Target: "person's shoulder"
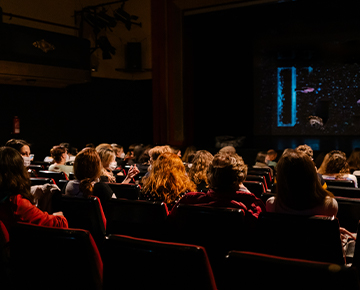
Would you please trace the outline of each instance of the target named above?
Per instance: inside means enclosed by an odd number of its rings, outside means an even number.
[[[208,195],[208,193],[206,192],[187,192],[189,193],[185,193],[180,200],[180,203],[196,203],[200,201],[202,199],[207,197]]]

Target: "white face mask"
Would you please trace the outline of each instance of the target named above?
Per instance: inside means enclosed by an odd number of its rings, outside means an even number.
[[[120,158],[124,159],[125,155],[125,153],[124,152],[120,154]]]
[[[117,166],[117,162],[115,160],[114,162],[110,162],[109,167],[109,168],[111,171],[115,170]]]
[[[22,157],[24,161],[24,166],[27,167],[30,165],[30,157],[28,156],[22,156]]]

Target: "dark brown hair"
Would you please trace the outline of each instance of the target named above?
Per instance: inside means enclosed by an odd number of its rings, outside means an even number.
[[[50,151],[51,156],[57,164],[58,163],[61,161],[62,154],[66,153],[67,149],[63,146],[59,145],[55,146],[54,146]]]
[[[21,148],[24,146],[29,146],[30,148],[30,144],[25,141],[26,140],[18,139],[11,139],[6,142],[5,146],[14,148],[15,149],[20,152]]]
[[[24,165],[24,161],[20,153],[16,149],[9,147],[3,146],[5,147],[0,147],[0,195],[3,199],[5,195],[14,195],[21,194],[24,198],[29,200],[34,205],[34,200],[33,196],[30,192],[30,188],[31,186],[29,174],[25,166]]]
[[[320,183],[315,167],[313,162],[307,154],[301,151],[294,149],[286,149],[279,160],[277,167],[277,193],[276,202],[284,205],[292,209],[299,210],[309,209],[322,204],[327,196],[333,197],[333,194],[323,188]]]
[[[102,169],[101,161],[99,155],[94,148],[85,148],[79,152],[76,157],[74,163],[74,174],[76,178],[80,181],[80,189],[83,193],[85,197],[92,195],[93,191],[93,183],[100,177],[101,173],[101,167]]]

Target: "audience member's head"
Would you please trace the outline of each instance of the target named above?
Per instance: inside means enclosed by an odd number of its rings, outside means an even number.
[[[355,170],[360,170],[360,148],[354,148],[351,153],[348,159],[347,160],[349,167],[351,171],[351,172]]]
[[[235,154],[230,154],[219,152],[214,156],[213,160],[209,166],[207,177],[209,183],[209,187],[215,191],[229,191],[238,190],[243,181],[246,179],[247,173],[247,166],[239,155]]]
[[[25,141],[26,140],[18,139],[11,139],[6,142],[5,146],[10,147],[16,150],[20,153],[23,158],[23,163],[27,168],[30,164],[30,144]]]
[[[313,162],[309,155],[301,151],[294,149],[285,149],[277,165],[277,199],[279,203],[296,210],[300,210],[309,209],[323,203],[326,196],[332,196],[332,194],[324,189],[321,185]]]
[[[116,169],[117,165],[116,160],[115,162],[116,157],[115,153],[111,145],[106,143],[101,143],[103,144],[98,145],[95,150],[99,154],[103,168],[112,171]]]
[[[277,156],[277,152],[273,149],[270,149],[267,151],[266,162],[272,161],[274,162],[276,160]]]
[[[114,151],[117,158],[122,158],[122,160],[125,156],[125,155],[124,151],[123,146],[119,145],[115,143],[111,144],[111,145]]]
[[[344,152],[340,152],[338,153],[334,153],[330,155],[327,161],[326,167],[325,170],[325,174],[335,174],[350,173],[349,167],[347,161],[346,156]]]
[[[263,151],[259,151],[261,152],[258,152],[256,157],[255,162],[266,164],[266,159],[267,153]]]
[[[194,156],[196,152],[196,147],[192,145],[193,146],[188,146],[185,151],[182,157],[182,161],[186,163],[191,163],[191,161]],[[189,158],[191,159],[189,162]]]
[[[173,203],[185,193],[189,191],[196,191],[196,185],[190,180],[185,171],[185,167],[180,157],[173,153],[169,152],[165,152],[160,155],[153,163],[148,177],[143,181],[143,192],[151,194],[157,199],[169,204]]]
[[[172,150],[170,146],[166,145],[162,146],[156,146],[151,149],[150,149],[149,153],[150,159],[150,163],[153,163],[161,154],[166,152],[171,153],[172,153]]]
[[[99,155],[94,148],[87,147],[81,150],[77,155],[74,162],[74,174],[76,179],[80,181],[80,189],[84,194],[84,196],[88,196],[92,194],[93,190],[93,182],[98,180],[101,174],[102,165]]]
[[[92,143],[87,143],[85,146],[85,148],[95,148],[96,146]]]
[[[8,196],[13,195],[20,194],[34,204],[34,198],[30,191],[30,187],[31,185],[29,175],[25,166],[24,165],[24,161],[20,153],[15,148],[5,146],[0,148],[0,196],[2,200]]]
[[[200,184],[202,182],[206,182],[204,183],[208,184],[207,177],[207,172],[208,168],[214,157],[213,156],[209,151],[205,150],[199,150],[198,152],[197,150],[192,161],[192,165],[188,171],[188,175],[192,181],[196,184]]]
[[[226,146],[222,148],[219,150],[219,154],[220,153],[235,154],[236,152],[236,151],[235,147],[231,146]]]
[[[346,159],[346,154],[343,152],[339,150],[333,150],[329,152],[328,152],[325,156],[318,170],[318,173],[325,175],[326,174],[326,170],[327,164],[329,160],[330,157],[334,154],[338,154],[343,155]]]
[[[296,150],[304,152],[306,154],[313,160],[313,149],[309,146],[305,144],[303,145],[299,145],[296,149]]]
[[[51,156],[55,162],[55,163],[60,164],[65,164],[67,157],[67,150],[64,146],[58,145],[56,146],[54,146],[50,151]]]

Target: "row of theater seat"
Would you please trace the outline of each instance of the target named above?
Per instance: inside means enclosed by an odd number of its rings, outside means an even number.
[[[15,283],[13,289],[33,288],[38,289],[138,289],[224,289],[263,289],[267,288],[284,289],[360,289],[357,268],[335,263],[289,258],[250,251],[232,250],[217,261],[220,265],[215,265],[213,260],[209,259],[206,248],[199,245],[151,240],[116,234],[106,235],[102,242],[103,248],[100,252],[89,231],[75,228],[61,229],[20,223],[10,231],[9,239],[10,258],[6,274],[2,271],[0,285],[5,286]],[[2,231],[2,237],[8,235]]]
[[[260,213],[256,232],[251,229],[245,221],[245,216],[243,210],[228,208],[217,208],[188,205],[180,205],[177,209],[175,216],[169,216],[165,203],[140,200],[114,199],[101,204],[99,198],[80,199],[71,197],[61,196],[61,209],[68,220],[70,228],[82,228],[90,231],[101,252],[102,241],[105,236],[111,234],[119,234],[142,238],[200,245],[205,247],[212,261],[216,261],[230,250],[246,250],[295,258],[306,258],[312,260],[342,264],[353,261],[345,261],[340,238],[339,222],[337,218],[321,217],[302,217],[269,213]]]

